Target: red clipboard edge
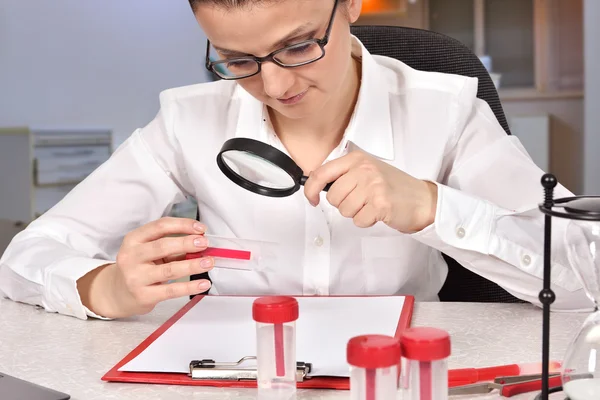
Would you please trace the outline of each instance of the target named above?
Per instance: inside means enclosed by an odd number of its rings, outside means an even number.
[[[180,319],[205,296],[197,295],[137,346],[100,379],[109,382],[139,383],[196,386],[228,387],[233,388],[256,388],[256,381],[226,381],[192,380],[187,374],[175,373],[124,372],[117,370],[136,357]],[[349,390],[349,379],[344,377],[313,377],[297,384],[297,388],[312,389],[326,389]],[[403,331],[411,326],[415,300],[413,296],[404,296],[404,302],[394,337],[400,337]]]
[[[129,382],[150,383],[160,383],[166,378],[171,379],[171,377],[179,376],[189,378],[184,374],[146,373],[142,373],[122,372],[118,369],[120,368],[143,352],[146,348],[156,340],[180,319],[204,297],[202,294],[195,296],[171,317],[144,340],[129,353],[100,379],[104,381]]]

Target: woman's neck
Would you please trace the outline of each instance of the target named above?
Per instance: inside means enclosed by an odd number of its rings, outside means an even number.
[[[348,73],[348,84],[327,103],[326,107],[319,116],[311,118],[293,120],[276,113],[269,109],[270,116],[273,126],[280,140],[292,157],[306,173],[321,165],[328,155],[338,146],[351,119],[357,99],[360,86],[361,62],[353,58]]]

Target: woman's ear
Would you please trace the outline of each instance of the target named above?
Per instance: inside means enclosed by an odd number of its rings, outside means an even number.
[[[362,6],[362,0],[348,0],[346,5],[345,6],[347,9],[347,15],[350,23],[354,23],[359,17],[361,12]]]

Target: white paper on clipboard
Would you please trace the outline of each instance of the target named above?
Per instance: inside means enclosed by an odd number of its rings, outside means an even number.
[[[256,324],[252,318],[252,304],[256,297],[206,296],[164,333],[137,356],[121,367],[118,371],[188,373],[190,360],[211,359],[222,362],[234,362],[245,356],[254,356],[256,351]],[[355,336],[374,333],[395,336],[406,298],[402,296],[378,297],[298,297],[300,316],[297,322],[297,359],[314,364],[310,376],[333,376],[348,377],[349,373],[346,357],[346,346],[349,339]]]

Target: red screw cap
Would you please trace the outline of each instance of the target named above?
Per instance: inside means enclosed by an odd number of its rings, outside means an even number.
[[[401,337],[401,349],[403,357],[413,360],[422,361],[429,361],[440,360],[448,357],[451,353],[451,345],[449,333],[438,328],[420,327],[416,327],[405,330]]]
[[[347,360],[350,365],[361,368],[371,369],[389,367],[400,364],[401,350],[399,339],[393,337],[382,335],[364,335],[351,338],[347,345]]]
[[[252,314],[255,321],[263,323],[284,323],[294,321],[298,319],[299,313],[298,303],[296,299],[292,297],[282,296],[268,296],[264,297],[260,297],[253,302]]]

